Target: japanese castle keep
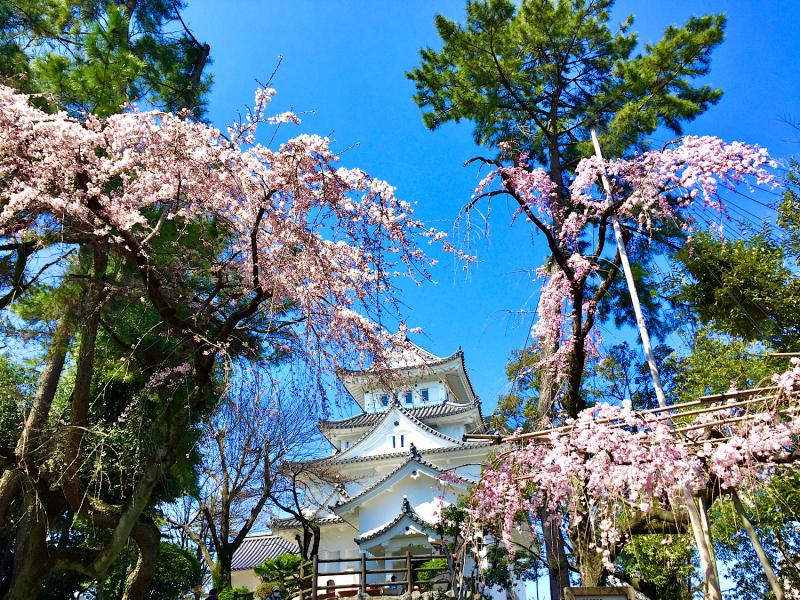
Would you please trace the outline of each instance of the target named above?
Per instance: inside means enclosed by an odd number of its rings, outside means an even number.
[[[360,556],[398,556],[398,563],[409,551],[416,555],[436,553],[437,536],[435,528],[442,506],[454,503],[480,475],[481,466],[491,446],[486,442],[463,442],[464,433],[484,433],[486,429],[479,400],[473,389],[465,368],[463,352],[459,350],[447,357],[438,357],[405,340],[405,349],[397,354],[391,363],[392,389],[381,389],[369,372],[348,372],[341,381],[363,412],[343,420],[321,420],[317,426],[333,446],[332,454],[319,460],[341,474],[341,485],[325,484],[325,489],[315,489],[312,496],[323,501],[308,509],[321,527],[319,555],[321,559],[353,559],[351,563],[334,564],[330,570],[344,571],[351,567],[354,575],[320,576],[319,586],[323,587],[332,580],[338,585],[357,582]],[[254,589],[258,581],[251,568],[295,541],[296,520],[274,520],[272,536],[249,536],[234,558],[233,584]],[[518,586],[517,598],[524,598],[524,586]],[[385,568],[394,568],[392,561],[386,560]]]

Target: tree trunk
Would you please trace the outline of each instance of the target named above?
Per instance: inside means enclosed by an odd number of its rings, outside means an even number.
[[[6,516],[15,499],[19,496],[20,482],[20,475],[15,469],[6,469],[0,477],[0,526],[6,522]]]
[[[558,524],[549,518],[553,515],[543,506],[539,511],[539,516],[542,526],[545,548],[544,553],[548,571],[550,598],[554,600],[559,600],[562,596],[564,588],[569,586],[569,571],[564,542]]]
[[[219,590],[231,587],[231,570],[232,554],[228,543],[221,542],[216,550],[216,561],[212,569],[212,577],[215,587]]]
[[[34,490],[25,490],[25,511],[16,534],[16,538],[12,581],[6,600],[32,600],[37,597],[43,581],[49,572],[49,567],[51,562],[46,545],[47,528],[47,519]]]
[[[34,402],[27,416],[15,450],[18,468],[23,471],[26,469],[30,453],[49,415],[50,410],[64,366],[70,342],[74,333],[74,316],[69,306],[58,323],[52,338],[44,368],[40,377],[39,384]],[[0,525],[5,523],[9,507],[19,492],[20,473],[12,469],[7,469],[0,479]]]
[[[41,375],[38,389],[33,405],[26,419],[24,427],[17,444],[15,452],[18,459],[20,468],[24,469],[32,447],[35,446],[35,439],[39,434],[46,421],[62,373],[70,342],[74,333],[74,316],[68,312],[61,317],[52,338],[44,370]]]
[[[581,577],[581,585],[585,587],[596,587],[600,586],[606,570],[603,561],[603,557],[601,553],[597,551],[589,549],[587,544],[583,540],[590,538],[582,537],[581,541],[575,544],[575,549],[578,567]]]
[[[783,588],[775,573],[763,548],[757,535],[755,528],[747,516],[745,509],[737,492],[733,489],[731,496],[734,507],[742,522],[743,527],[749,538],[753,546],[766,577],[772,590],[776,600],[784,600],[785,597]]]
[[[683,500],[689,514],[692,532],[698,552],[706,588],[706,597],[710,600],[722,600],[721,588],[716,573],[713,556],[707,544],[706,535],[698,508],[693,496],[687,486],[683,491]]]
[[[131,536],[137,544],[139,556],[136,564],[126,579],[126,589],[122,600],[147,600],[149,589],[157,567],[160,550],[160,534],[159,530],[152,521],[141,519],[131,531]]]

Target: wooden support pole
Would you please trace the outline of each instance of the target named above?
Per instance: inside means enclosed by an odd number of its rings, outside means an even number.
[[[406,567],[407,593],[411,594],[412,588],[412,573],[411,552],[407,550],[406,555]]]
[[[299,572],[300,585],[299,586],[299,600],[304,600],[304,589],[303,591],[304,583],[304,575],[305,577],[304,571],[305,559],[303,558],[300,563]]]
[[[317,600],[318,580],[318,556],[314,555],[312,562],[312,573],[311,600]]]
[[[784,600],[785,596],[783,588],[758,538],[755,528],[749,519],[739,496],[734,488],[731,494],[733,505],[741,520],[744,528],[753,546],[776,600]]]
[[[612,215],[612,224],[624,273],[626,278],[644,351],[647,358],[649,368],[654,382],[654,386],[660,408],[666,407],[667,405],[654,355],[652,349],[650,339],[645,324],[634,279],[632,273],[621,228],[618,219]],[[610,184],[603,167],[601,174],[602,183],[609,203],[613,201]],[[595,130],[591,128],[591,135],[596,157],[602,161],[603,157]]]
[[[620,225],[616,217],[612,215],[612,224],[620,255],[621,262],[628,286],[644,351],[647,359],[658,401],[659,407],[666,408],[667,404],[642,312]],[[710,532],[704,524],[688,484],[683,490],[684,502],[688,510],[694,538],[697,546],[709,600],[722,600],[721,588],[716,573],[712,550],[709,546]],[[601,180],[609,203],[613,202],[610,184],[604,167],[601,172]],[[603,157],[595,129],[591,128],[591,135],[596,157],[602,162]]]
[[[362,595],[366,595],[366,578],[367,572],[366,561],[366,557],[364,553],[361,554],[360,586],[360,590]]]

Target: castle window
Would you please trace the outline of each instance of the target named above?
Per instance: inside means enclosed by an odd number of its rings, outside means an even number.
[[[389,402],[389,396],[388,394],[384,394],[380,396],[380,400],[381,404],[385,407],[388,406]]]
[[[428,388],[424,388],[420,391],[423,402],[428,402],[429,400],[429,390]]]
[[[396,436],[393,435],[392,438],[392,447],[395,448],[396,448]]]
[[[401,448],[404,447],[404,435],[401,434],[400,437],[400,446]]]
[[[412,404],[413,402],[413,393],[409,391],[405,395],[405,403],[408,404]]]

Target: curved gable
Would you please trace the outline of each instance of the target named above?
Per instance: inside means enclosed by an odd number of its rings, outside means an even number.
[[[356,458],[406,452],[410,450],[412,444],[420,451],[450,447],[462,447],[464,443],[441,433],[426,425],[395,402],[376,425],[368,431],[348,449],[332,457],[332,461],[346,460]]]

